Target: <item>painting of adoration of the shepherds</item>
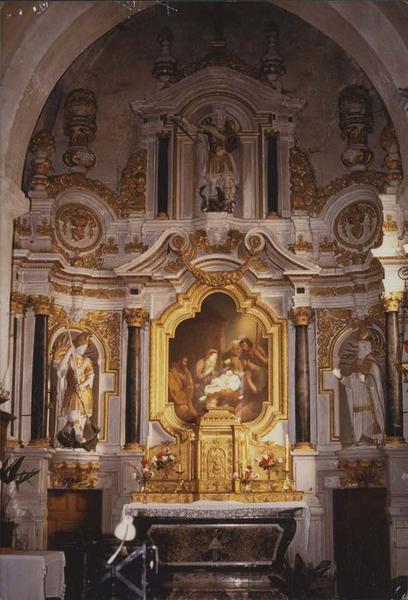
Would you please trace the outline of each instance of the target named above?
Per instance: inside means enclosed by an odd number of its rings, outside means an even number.
[[[229,406],[243,422],[253,421],[259,416],[264,402],[268,401],[268,365],[267,340],[263,337],[261,327],[253,318],[243,315],[237,311],[234,301],[226,294],[214,293],[207,297],[203,303],[201,311],[193,318],[185,320],[177,327],[174,339],[170,340],[169,351],[168,400],[174,403],[176,415],[184,422],[193,422],[210,406]]]

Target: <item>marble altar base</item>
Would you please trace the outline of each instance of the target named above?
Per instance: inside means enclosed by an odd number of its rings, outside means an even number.
[[[167,590],[176,590],[181,599],[187,590],[200,594],[200,590],[225,592],[238,586],[242,589],[252,590],[256,580],[260,592],[270,590],[268,577],[273,563],[282,561],[296,531],[298,516],[305,520],[308,528],[310,514],[308,504],[303,501],[250,503],[231,501],[199,501],[185,504],[143,503],[134,502],[123,507],[123,515],[132,515],[139,540],[158,547],[159,579],[161,592]]]

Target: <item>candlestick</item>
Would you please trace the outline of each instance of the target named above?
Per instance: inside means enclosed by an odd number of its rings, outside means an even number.
[[[151,437],[149,433],[146,438],[145,451],[145,459],[148,460],[149,460],[149,456],[151,444]]]

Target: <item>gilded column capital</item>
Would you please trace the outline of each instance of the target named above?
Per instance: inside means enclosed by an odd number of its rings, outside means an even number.
[[[10,302],[11,313],[15,315],[25,314],[29,300],[27,296],[21,293],[13,292],[11,296],[11,304]]]
[[[291,319],[295,326],[304,325],[308,325],[311,319],[312,311],[311,307],[293,307],[290,311],[289,315]]]
[[[40,295],[35,296],[31,296],[30,301],[36,315],[49,315],[51,306],[51,301],[48,296]]]
[[[387,292],[382,295],[382,300],[385,312],[398,312],[401,303],[403,299],[403,292]]]
[[[142,327],[143,323],[148,317],[148,313],[144,309],[140,308],[125,308],[124,311],[124,316],[126,320],[128,326],[138,327]]]

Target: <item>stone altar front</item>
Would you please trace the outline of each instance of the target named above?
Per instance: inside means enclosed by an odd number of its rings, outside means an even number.
[[[295,517],[300,515],[305,524],[306,535],[310,521],[309,507],[305,501],[255,503],[198,501],[186,504],[136,503],[126,504],[123,508],[123,516],[130,515],[134,518],[138,538],[142,541],[152,544],[158,548],[159,576],[162,586],[176,590],[181,594],[186,590],[224,590],[236,580],[247,582],[249,589],[258,584],[263,591],[270,589],[267,576],[273,562],[282,560],[296,532],[297,524]]]

